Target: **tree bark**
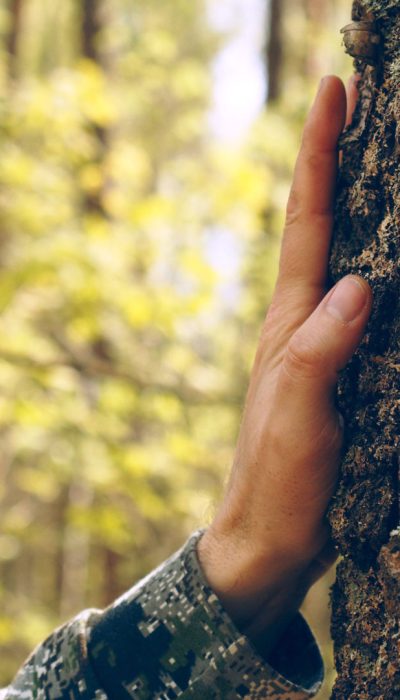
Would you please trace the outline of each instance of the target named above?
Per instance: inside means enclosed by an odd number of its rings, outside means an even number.
[[[347,423],[347,437],[340,484],[329,515],[334,537],[342,556],[332,594],[333,612],[332,628],[338,677],[332,696],[335,700],[398,700],[400,696],[400,539],[399,514],[400,380],[400,167],[400,6],[397,0],[356,0],[353,4],[353,21],[376,20],[376,26],[369,25],[363,35],[359,24],[345,39],[355,60],[356,71],[361,74],[360,97],[352,124],[342,138],[343,163],[339,178],[335,230],[331,261],[332,282],[349,273],[362,274],[372,286],[375,300],[373,313],[367,334],[360,349],[341,377],[338,400]],[[371,53],[367,59],[360,56],[366,48]],[[374,54],[375,35],[381,38]]]

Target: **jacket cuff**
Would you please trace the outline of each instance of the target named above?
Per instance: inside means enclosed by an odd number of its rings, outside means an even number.
[[[9,687],[0,691],[0,700],[41,700],[45,698],[51,698],[55,700],[109,700],[99,685],[88,660],[86,638],[93,618],[97,616],[98,612],[89,610],[84,612],[52,633],[46,640],[37,647],[22,667],[12,683]]]
[[[180,551],[124,595],[98,617],[93,617],[88,642],[88,652],[97,678],[109,698],[158,698],[165,700],[176,698],[236,699],[266,697],[278,700],[305,700],[314,696],[319,690],[323,675],[323,666],[320,654],[311,632],[301,616],[297,616],[268,661],[260,656],[247,637],[237,629],[215,594],[207,584],[197,557],[196,548],[202,532],[194,534]]]

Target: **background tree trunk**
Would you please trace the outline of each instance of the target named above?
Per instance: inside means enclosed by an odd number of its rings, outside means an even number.
[[[105,16],[103,0],[84,0],[82,4],[82,56],[92,61],[106,73],[108,68],[104,51],[100,51],[100,35],[104,28],[104,22]],[[91,213],[96,214],[102,218],[107,219],[108,217],[104,207],[103,199],[104,191],[104,182],[103,187],[92,193],[86,195],[84,205],[85,213]],[[95,137],[98,145],[98,167],[102,168],[109,146],[109,136],[108,129],[97,123],[91,125]]]
[[[60,612],[62,619],[71,616],[84,606],[85,597],[89,574],[91,541],[90,535],[67,518],[64,527],[63,557],[60,592]],[[83,0],[81,12],[81,55],[86,59],[93,62],[106,76],[108,68],[104,53],[100,47],[100,37],[104,27],[104,0]],[[68,490],[66,508],[72,511],[80,507],[89,510],[93,505],[93,490],[82,478],[81,474],[77,473]],[[96,154],[93,160],[94,166],[102,172],[110,143],[109,130],[101,124],[88,120],[87,131],[93,135],[96,146]],[[105,179],[103,179],[101,185],[92,192],[85,192],[82,204],[82,215],[86,217],[94,215],[107,222],[108,216],[104,207]],[[93,409],[96,401],[97,387],[93,380],[81,370],[81,383],[89,410]],[[117,556],[106,548],[106,554],[104,558],[106,569],[102,578],[107,591],[113,587],[109,580],[114,580]],[[89,351],[100,360],[106,360],[108,357],[102,357],[100,339],[99,344],[93,343]],[[66,345],[62,330],[58,329],[57,336],[64,349]],[[114,567],[108,571],[111,560]]]
[[[7,39],[7,45],[9,60],[9,72],[10,78],[14,80],[17,78],[18,48],[18,43],[20,35],[23,6],[23,0],[11,0],[9,9],[10,13],[10,28]]]
[[[270,0],[268,20],[268,37],[266,55],[266,61],[268,80],[268,86],[267,103],[275,102],[281,95],[283,87],[283,78],[282,74],[284,59],[283,17],[284,11],[283,0]]]
[[[342,376],[339,391],[339,401],[348,429],[346,450],[338,493],[331,509],[330,518],[335,539],[343,556],[333,591],[333,631],[338,677],[333,694],[336,700],[370,699],[393,700],[400,698],[400,533],[399,524],[400,328],[400,234],[399,230],[400,200],[399,158],[400,146],[400,8],[397,0],[356,0],[353,4],[353,19],[358,21],[374,14],[381,43],[375,59],[369,62],[356,59],[355,66],[362,76],[360,100],[351,126],[343,139],[344,160],[339,180],[335,234],[331,263],[332,282],[348,273],[362,274],[373,287],[375,302],[369,330],[360,350]]]
[[[265,64],[268,87],[267,94],[267,107],[279,101],[291,88],[293,79],[304,82],[308,80],[319,81],[321,74],[332,72],[332,58],[327,50],[327,29],[336,25],[342,4],[336,0],[304,0],[294,3],[289,0],[267,0],[265,56]]]
[[[102,29],[101,16],[100,14],[102,2],[101,0],[83,0],[82,7],[82,55],[96,62],[99,62],[99,34]]]

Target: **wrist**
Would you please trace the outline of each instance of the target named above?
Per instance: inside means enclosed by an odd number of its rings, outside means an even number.
[[[302,580],[302,571],[285,572],[285,564],[282,560],[282,554],[272,551],[255,552],[249,541],[242,546],[233,538],[216,533],[211,525],[198,544],[198,556],[205,578],[238,628],[255,643],[262,639],[263,649],[267,651],[273,648],[297,612],[307,591]]]

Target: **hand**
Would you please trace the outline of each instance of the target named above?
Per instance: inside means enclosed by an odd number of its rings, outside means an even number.
[[[232,473],[224,500],[213,522],[199,543],[199,558],[208,581],[240,628],[255,640],[262,637],[271,648],[297,610],[307,590],[336,559],[325,517],[327,507],[336,487],[343,437],[343,422],[335,405],[338,372],[347,364],[363,336],[371,310],[372,296],[367,283],[359,277],[348,276],[326,295],[327,268],[332,228],[338,158],[337,140],[345,124],[350,122],[357,93],[354,81],[350,83],[348,100],[343,84],[337,77],[324,78],[306,124],[288,205],[278,281],[262,332],[249,387]]]

